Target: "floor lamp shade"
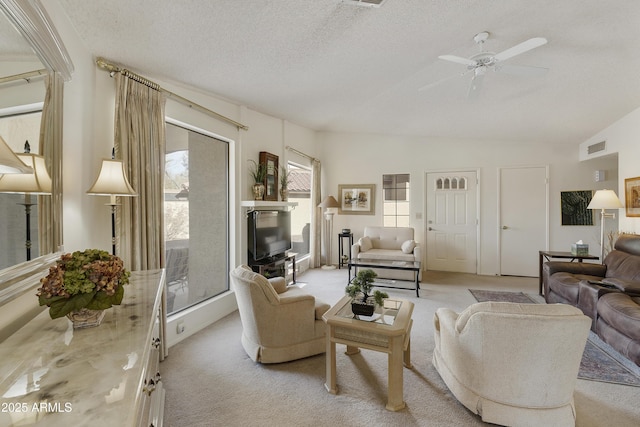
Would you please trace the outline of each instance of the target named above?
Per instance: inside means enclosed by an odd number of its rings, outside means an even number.
[[[15,156],[33,172],[18,174],[16,173],[0,175],[0,192],[9,193],[42,194],[51,194],[52,182],[46,168],[44,158],[38,155],[29,153],[20,153]]]
[[[20,160],[20,159],[12,150],[0,135],[0,174],[14,174],[33,173],[33,169]]]
[[[607,217],[614,218],[616,217],[612,214],[605,213],[605,209],[618,209],[623,207],[623,206],[618,197],[613,190],[597,190],[587,208],[588,209],[601,209],[601,225],[600,248],[600,262],[604,264],[604,240],[605,220]]]
[[[114,195],[123,196],[133,196],[137,194],[129,183],[125,175],[124,165],[121,161],[112,159],[103,159],[100,171],[96,180],[87,193],[94,195],[105,195],[110,196]]]

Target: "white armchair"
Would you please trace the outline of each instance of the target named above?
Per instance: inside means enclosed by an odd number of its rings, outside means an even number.
[[[263,276],[256,273],[246,266],[239,266],[230,273],[231,283],[236,295],[243,330],[241,342],[246,352],[253,361],[264,363],[279,363],[319,354],[325,352],[325,324],[321,316],[331,307],[327,304],[316,300],[314,296],[304,293],[299,286],[286,286],[284,278],[276,277],[268,280]]]
[[[512,426],[575,426],[575,411],[573,395],[579,367],[589,331],[591,320],[578,309],[568,305],[520,304],[501,302],[485,302],[472,305],[459,314],[447,308],[439,308],[434,317],[435,345],[433,364],[455,397],[472,412],[478,414],[486,422]]]

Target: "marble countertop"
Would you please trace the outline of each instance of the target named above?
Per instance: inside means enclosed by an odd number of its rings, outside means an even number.
[[[141,400],[143,379],[149,376],[145,371],[152,347],[152,333],[164,286],[164,270],[132,272],[122,304],[108,309],[101,325],[97,327],[74,330],[70,321],[66,317],[51,320],[47,309],[0,344],[0,426],[26,426],[37,425],[73,427],[82,426],[135,426]],[[37,305],[37,298],[34,294],[33,301]]]

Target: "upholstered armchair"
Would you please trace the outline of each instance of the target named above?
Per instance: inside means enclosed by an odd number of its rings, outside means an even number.
[[[502,302],[484,302],[472,305],[459,314],[447,308],[439,308],[434,317],[435,345],[433,363],[442,378],[455,397],[472,412],[478,414],[486,422],[511,426],[575,426],[575,409],[573,395],[580,363],[591,324],[591,320],[577,308],[562,304],[521,304]]]
[[[298,286],[287,286],[283,277],[276,277],[269,279],[252,271],[248,266],[239,266],[230,273],[232,287],[236,295],[243,330],[241,340],[244,349],[252,360],[263,363],[278,363],[311,356],[325,352],[325,324],[321,316],[331,307],[327,304],[316,300],[314,296],[306,293]]]

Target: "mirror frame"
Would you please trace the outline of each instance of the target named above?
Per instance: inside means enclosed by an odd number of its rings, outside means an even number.
[[[0,0],[0,9],[23,36],[30,44],[38,57],[48,70],[52,72],[54,80],[50,103],[53,107],[53,113],[50,157],[46,159],[49,165],[52,182],[51,211],[48,220],[51,230],[51,246],[53,252],[57,252],[63,245],[62,206],[63,187],[62,172],[63,99],[63,90],[64,82],[69,81],[74,70],[72,61],[40,0],[21,1],[17,0]]]

